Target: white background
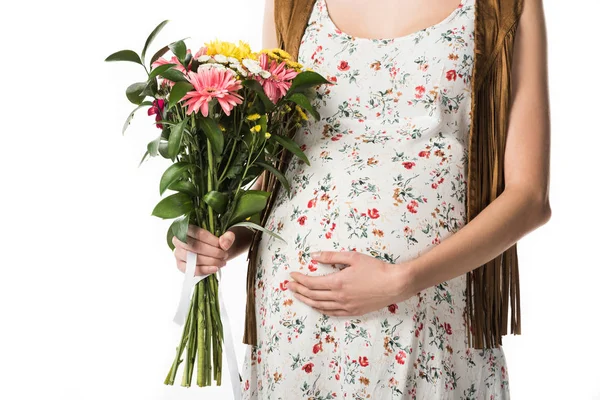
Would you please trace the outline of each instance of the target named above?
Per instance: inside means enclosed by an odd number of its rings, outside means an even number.
[[[142,68],[134,64],[103,62],[106,56],[125,47],[140,51],[149,32],[163,19],[171,20],[149,53],[174,40],[190,36],[188,43],[193,48],[216,37],[226,40],[246,39],[255,50],[261,47],[263,0],[174,2],[106,0],[99,2],[57,0],[6,2],[0,7],[0,37],[3,53],[0,87],[1,134],[0,153],[1,194],[0,311],[0,398],[80,400],[231,399],[226,370],[222,387],[201,389],[162,385],[179,339],[180,328],[171,322],[182,278],[164,236],[169,223],[149,214],[159,200],[158,179],[170,162],[158,157],[137,168],[146,144],[157,135],[150,118],[140,111],[124,137],[119,131],[131,107],[123,93],[128,84],[145,78]],[[519,241],[523,323],[523,336],[505,337],[513,399],[600,399],[600,353],[598,328],[600,281],[598,251],[598,151],[600,144],[597,56],[598,3],[591,0],[545,1],[548,34],[552,117],[551,222]],[[225,266],[223,289],[230,314],[239,366],[247,348],[242,342],[245,289],[245,255]]]

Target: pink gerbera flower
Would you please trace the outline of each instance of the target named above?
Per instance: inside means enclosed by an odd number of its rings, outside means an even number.
[[[202,46],[197,52],[194,57],[196,59],[198,59],[200,56],[208,54],[207,53],[207,47],[203,46]]]
[[[177,57],[173,55],[170,60],[166,60],[165,58],[161,57],[159,58],[151,64],[152,69],[162,65],[169,64],[176,64],[171,68],[178,70],[183,73],[186,74],[186,69],[180,62]],[[162,82],[166,82],[170,87],[174,86],[175,82],[166,79]],[[187,52],[189,55],[192,51],[188,48]]]
[[[286,66],[285,62],[278,63],[274,60],[269,60],[268,54],[262,52],[259,57],[260,67],[265,70],[271,73],[270,77],[265,79],[257,75],[257,77],[269,99],[275,103],[286,94],[291,85],[291,80],[297,76],[298,72]]]
[[[178,70],[183,73],[185,73],[186,69],[184,67],[179,61],[177,57],[173,55],[171,59],[172,60],[166,60],[165,58],[161,57],[159,58],[150,65],[153,69],[159,66],[167,64],[176,64],[173,68]],[[187,54],[191,53],[191,49],[187,49]]]
[[[231,109],[237,104],[242,104],[242,97],[236,91],[242,88],[240,81],[235,79],[233,72],[231,70],[218,68],[202,68],[196,73],[189,71],[189,79],[195,90],[188,92],[180,101],[188,100],[183,106],[187,108],[187,115],[200,110],[204,117],[208,117],[209,103],[213,98],[216,98],[226,115],[230,115]]]

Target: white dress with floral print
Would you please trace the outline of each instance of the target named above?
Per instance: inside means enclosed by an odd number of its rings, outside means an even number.
[[[257,346],[248,346],[242,370],[243,399],[309,399],[314,400],[337,399],[509,399],[508,374],[503,348],[479,350],[468,347],[464,320],[466,279],[463,275],[422,291],[408,300],[356,317],[328,317],[295,298],[285,286],[293,270],[313,276],[339,272],[338,267],[311,260],[309,253],[316,250],[350,250],[362,252],[393,264],[416,258],[459,230],[466,222],[466,175],[474,36],[474,0],[465,0],[441,22],[408,35],[387,39],[357,38],[339,30],[328,15],[325,0],[316,0],[300,47],[298,61],[329,78],[336,85],[321,85],[315,103],[322,119],[309,119],[296,137],[310,160],[310,167],[294,156],[286,173],[292,189],[289,194],[282,188],[266,226],[285,238],[288,244],[264,234],[259,246],[256,288]]]

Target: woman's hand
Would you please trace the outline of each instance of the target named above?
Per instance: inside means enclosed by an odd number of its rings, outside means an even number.
[[[322,276],[308,276],[295,271],[290,274],[293,280],[287,283],[287,288],[291,290],[296,298],[324,314],[332,316],[359,316],[408,299],[417,293],[413,288],[413,280],[411,270],[407,263],[395,264],[387,263],[369,255],[353,251],[322,251],[310,255],[314,260],[329,264],[345,264],[349,265],[341,271]]]
[[[200,227],[193,225],[189,225],[187,235],[187,243],[183,243],[174,235],[172,241],[175,247],[174,253],[177,263],[177,267],[180,271],[185,272],[186,266],[186,255],[188,250],[197,254],[197,262],[195,276],[202,275],[208,275],[217,272],[218,268],[225,266],[227,261],[231,256],[228,251],[231,247],[235,239],[235,233],[229,230],[219,237]]]

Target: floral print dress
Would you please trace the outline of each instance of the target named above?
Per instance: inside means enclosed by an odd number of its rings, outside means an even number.
[[[460,276],[423,291],[407,300],[358,317],[328,317],[295,298],[286,287],[292,270],[313,276],[339,272],[338,266],[311,261],[309,253],[316,250],[350,250],[362,252],[390,263],[399,263],[418,257],[466,225],[466,175],[474,37],[474,0],[462,0],[459,6],[441,22],[408,35],[386,39],[359,38],[340,31],[329,16],[325,0],[316,0],[300,46],[298,61],[327,77],[336,84],[319,86],[314,104],[322,117],[318,122],[310,118],[295,136],[310,160],[310,167],[294,156],[286,172],[291,188],[290,194],[280,189],[266,226],[286,239],[287,244],[264,234],[259,246],[256,286],[257,346],[248,346],[242,369],[243,399],[295,400],[364,399],[509,399],[508,372],[502,347],[479,350],[468,347],[465,324],[466,275]]]

